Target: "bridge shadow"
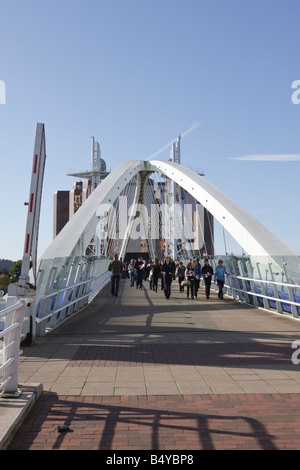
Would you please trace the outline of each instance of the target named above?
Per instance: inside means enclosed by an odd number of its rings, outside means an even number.
[[[296,370],[300,367],[291,363],[291,341],[300,335],[300,326],[288,318],[284,326],[273,319],[267,332],[259,323],[260,313],[229,299],[222,302],[213,297],[209,303],[186,302],[176,291],[168,302],[161,293],[156,294],[150,291],[132,292],[123,285],[118,300],[109,296],[109,286],[84,310],[73,317],[47,336],[37,339],[36,345],[25,347],[23,356],[35,358],[30,364],[55,359],[68,360],[71,367],[92,366],[125,366],[171,365],[216,366],[238,368],[256,366],[260,368]],[[257,407],[247,400],[228,395],[148,396],[112,396],[108,397],[58,396],[54,393],[44,393],[40,398],[12,442],[10,450],[42,448],[41,440],[52,449],[88,449],[115,450],[135,448],[157,450],[167,449],[169,445],[181,450],[190,449],[230,449],[237,443],[257,449],[276,449],[277,437],[272,435],[267,425],[269,415],[271,423],[274,406],[283,406],[279,413],[285,413],[286,399],[280,396],[278,400],[271,394],[261,395],[262,403]],[[235,321],[240,312],[241,316],[254,313],[253,329],[243,330]],[[58,434],[57,425],[67,425],[72,432]],[[221,319],[228,322],[227,328],[218,328],[216,322]],[[271,315],[261,311],[262,316]],[[295,413],[295,405],[290,416]]]
[[[165,400],[159,398],[154,406],[145,398],[136,406],[131,405],[132,397],[127,399],[128,404],[124,405],[124,398],[118,400],[120,404],[112,404],[113,399],[106,397],[96,397],[85,402],[82,398],[59,397],[55,394],[44,394],[35,406],[13,439],[8,450],[31,450],[43,448],[41,442],[45,442],[45,447],[52,450],[89,450],[118,450],[122,449],[159,450],[168,449],[168,445],[175,449],[211,450],[220,449],[231,449],[239,445],[254,449],[277,450],[274,436],[270,434],[262,421],[252,417],[247,412],[241,413],[239,403],[235,414],[233,402],[229,407],[229,413],[225,413],[224,403],[215,404],[216,413],[212,411],[211,400],[201,401],[201,412],[195,411],[200,402],[189,402],[187,407],[169,397]],[[70,432],[58,433],[58,425],[67,426]],[[137,403],[138,397],[133,397]],[[180,411],[171,408],[177,407]]]
[[[162,293],[155,293],[146,289],[142,292],[125,287],[125,281],[121,286],[120,297],[116,300],[109,295],[109,285],[95,299],[90,306],[67,321],[46,337],[38,339],[36,346],[24,347],[24,356],[44,356],[70,360],[74,366],[89,365],[159,365],[170,364],[179,365],[236,367],[249,366],[266,366],[274,368],[297,370],[299,366],[291,364],[292,342],[300,336],[300,325],[287,318],[289,328],[282,329],[271,314],[255,310],[230,299],[220,302],[215,295],[209,302],[187,301],[175,291],[171,300],[167,301]],[[247,320],[247,314],[256,315],[251,325],[252,330],[242,329],[240,323]],[[266,327],[272,319],[269,330],[263,329],[257,322],[267,316]],[[228,323],[227,329],[218,327],[217,321]],[[237,329],[232,329],[235,325],[235,314],[239,314]],[[68,339],[64,341],[64,347],[60,347],[59,337]]]

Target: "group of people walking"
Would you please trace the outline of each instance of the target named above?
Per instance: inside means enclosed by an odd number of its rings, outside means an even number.
[[[207,258],[202,268],[197,257],[194,261],[190,259],[186,267],[181,260],[176,263],[169,256],[160,261],[156,258],[148,262],[141,256],[136,260],[132,259],[129,263],[123,263],[122,259],[118,259],[117,253],[109,264],[108,269],[111,273],[111,295],[117,298],[118,294],[119,284],[121,277],[127,277],[130,281],[130,287],[136,286],[136,289],[143,289],[143,282],[148,280],[150,285],[150,289],[157,293],[159,279],[161,279],[161,289],[169,300],[171,293],[171,287],[173,280],[178,279],[179,291],[184,292],[186,286],[186,292],[187,298],[197,299],[198,292],[200,285],[200,279],[203,278],[205,286],[205,291],[206,299],[209,299],[212,279],[218,284],[218,297],[223,300],[223,290],[225,279],[225,275],[228,274],[222,260],[219,260],[214,271]]]
[[[214,282],[217,282],[218,286],[218,297],[223,300],[223,289],[225,281],[226,268],[223,264],[223,260],[219,260],[215,272],[209,263],[209,259],[205,259],[203,268],[199,263],[199,259],[192,260],[190,259],[186,267],[180,261],[177,269],[179,286],[180,291],[184,292],[184,287],[187,286],[187,298],[191,294],[192,299],[197,299],[198,292],[200,285],[200,279],[203,278],[204,282],[206,299],[209,299],[212,280],[214,276]]]
[[[143,281],[149,280],[150,285],[150,289],[157,292],[158,288],[158,281],[161,277],[162,285],[162,290],[163,288],[168,299],[170,295],[170,289],[171,283],[175,275],[176,268],[175,264],[171,262],[170,258],[165,258],[165,261],[160,261],[156,258],[152,261],[147,262],[140,256],[137,261],[132,259],[128,266],[128,273],[130,281],[130,286],[133,287],[136,281],[136,288],[143,289]]]

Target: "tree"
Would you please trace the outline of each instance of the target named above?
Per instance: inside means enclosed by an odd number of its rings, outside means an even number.
[[[7,275],[3,274],[0,274],[0,290],[2,290],[6,293],[7,292],[7,288],[10,283],[10,279]]]
[[[8,273],[10,268],[13,263],[13,261],[11,260],[4,259],[0,259],[0,269],[1,271],[4,267],[5,272]],[[2,274],[2,271],[1,272]]]
[[[10,271],[9,269],[9,274],[12,279],[11,283],[12,282],[16,282],[19,278],[20,274],[21,274],[22,260],[19,260],[15,262],[11,265]]]

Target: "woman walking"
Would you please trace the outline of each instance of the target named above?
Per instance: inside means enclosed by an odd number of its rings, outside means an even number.
[[[180,262],[178,267],[177,269],[177,273],[179,286],[179,290],[180,292],[184,292],[184,286],[181,285],[182,281],[183,282],[185,274],[185,269],[186,269],[182,262]]]
[[[191,262],[189,262],[186,269],[185,273],[185,277],[188,282],[189,280],[189,285],[187,285],[187,298],[189,298],[189,292],[191,288],[191,298],[194,299],[194,271],[193,266]]]

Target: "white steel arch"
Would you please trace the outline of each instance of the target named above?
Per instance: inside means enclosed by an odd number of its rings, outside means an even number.
[[[41,259],[49,259],[73,256],[82,256],[91,239],[95,235],[97,225],[99,221],[97,214],[98,206],[105,205],[112,205],[130,180],[137,174],[142,171],[148,170],[148,162],[141,161],[129,160],[119,166],[109,174],[91,194],[77,211],[59,233],[42,256]]]
[[[164,174],[173,180],[187,191],[213,215],[221,224],[243,248],[251,256],[296,256],[293,252],[252,216],[246,211],[215,186],[193,171],[183,166],[173,162],[151,161],[151,165]]]
[[[294,253],[253,217],[215,186],[191,170],[175,162],[154,160],[150,161],[141,161],[131,160],[122,164],[109,174],[106,178],[92,193],[57,236],[40,259],[49,259],[72,256],[82,256],[92,237],[96,232],[98,222],[97,211],[100,205],[113,204],[127,184],[134,176],[141,172],[145,173],[159,172],[174,181],[189,193],[212,214],[243,248],[251,256],[294,256]]]

